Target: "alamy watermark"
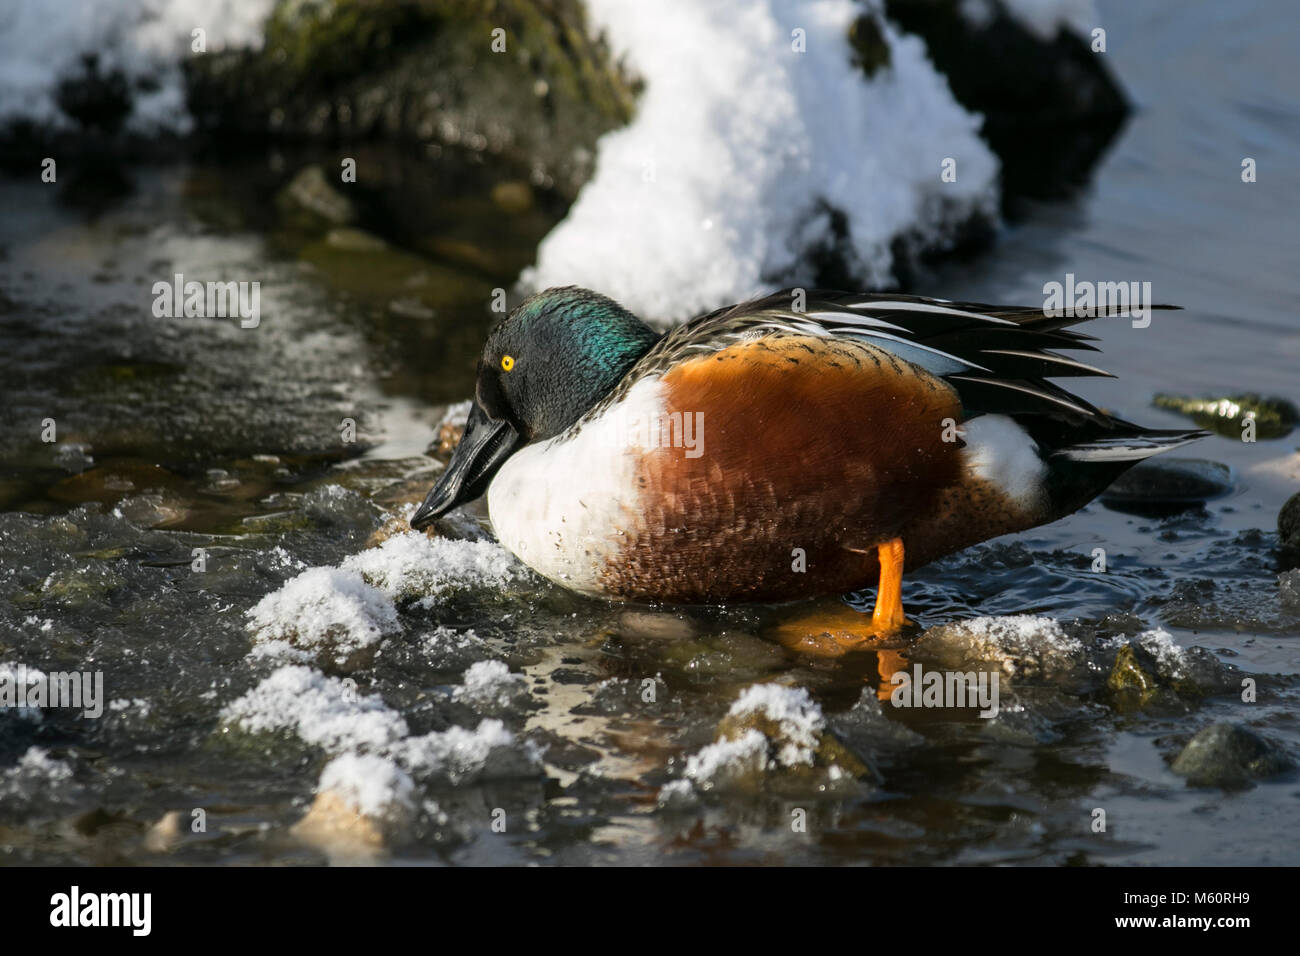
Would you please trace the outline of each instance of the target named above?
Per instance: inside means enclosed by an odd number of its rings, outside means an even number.
[[[1133,317],[1133,328],[1146,328],[1151,323],[1151,282],[1108,282],[1076,281],[1074,273],[1066,273],[1065,282],[1049,281],[1043,285],[1044,302],[1043,313],[1049,317],[1076,316],[1082,318],[1129,315]]]
[[[700,458],[704,453],[704,412],[676,412],[655,416],[642,416],[620,410],[609,413],[599,434],[603,447],[632,448],[650,450],[661,448],[681,448],[686,458]]]
[[[154,296],[153,315],[159,318],[199,317],[214,318],[239,317],[241,328],[256,328],[260,322],[260,281],[201,282],[194,280],[186,281],[182,273],[176,273],[172,281],[160,281],[153,284],[152,291]]]
[[[122,927],[131,929],[133,935],[138,937],[151,935],[152,894],[147,892],[117,893],[81,892],[79,885],[72,885],[69,892],[51,895],[50,925],[54,927]]]
[[[104,709],[104,676],[102,671],[88,672],[56,672],[48,674],[37,669],[19,665],[0,669],[0,709],[37,710],[65,708],[82,711],[82,716],[93,719],[100,717]]]
[[[948,709],[979,708],[979,718],[988,719],[995,717],[999,712],[1000,672],[972,672],[926,670],[917,662],[909,672],[905,670],[896,671],[889,680],[895,686],[889,697],[893,706],[901,708],[943,708]]]

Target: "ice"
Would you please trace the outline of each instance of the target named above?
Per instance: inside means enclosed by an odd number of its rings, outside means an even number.
[[[924,633],[915,648],[916,655],[923,660],[933,660],[947,668],[960,670],[983,669],[982,664],[995,664],[1006,676],[1063,677],[1075,675],[1085,664],[1085,651],[1079,640],[1065,633],[1059,622],[1049,617],[1030,615],[1008,615],[975,618],[935,627]]]
[[[248,622],[258,642],[268,644],[262,654],[274,654],[285,646],[329,654],[339,661],[380,641],[384,636],[399,629],[396,607],[389,596],[366,581],[357,570],[325,567],[307,570],[264,598],[247,613]]]
[[[71,779],[73,773],[71,768],[66,762],[57,760],[50,757],[47,750],[33,745],[25,752],[16,765],[7,772],[12,781],[20,777],[29,783],[38,782],[42,784],[50,785]]]
[[[454,591],[474,587],[501,588],[525,574],[517,560],[494,542],[429,538],[422,533],[408,532],[392,536],[378,546],[347,557],[339,567],[312,568],[297,575],[248,611],[246,621],[255,638],[254,656],[305,662],[314,657],[328,657],[340,667],[400,628],[396,601],[421,598],[420,606],[434,605]]]
[[[977,134],[981,119],[962,108],[928,58],[922,41],[882,24],[891,62],[868,79],[852,62],[847,30],[865,7],[850,0],[774,0],[759,4],[665,0],[651,4],[588,0],[589,24],[605,32],[614,50],[646,82],[630,126],[607,133],[598,143],[596,170],[563,222],[542,242],[536,265],[521,277],[527,289],[576,283],[603,292],[645,318],[680,320],[808,274],[809,249],[831,239],[829,206],[847,215],[849,266],[864,286],[890,285],[895,238],[916,235],[940,244],[947,230],[976,213],[995,214],[998,162]],[[941,163],[956,159],[956,182],[941,181]],[[793,52],[792,32],[805,30],[806,53]]]
[[[456,590],[471,587],[501,588],[522,576],[522,566],[504,549],[491,541],[468,541],[429,537],[420,532],[407,532],[389,537],[379,546],[349,557],[341,564],[344,569],[358,572],[369,582],[393,599],[438,598]]]
[[[1174,679],[1180,679],[1186,676],[1187,652],[1175,642],[1173,636],[1161,627],[1139,633],[1134,642],[1153,657],[1159,667],[1160,673]]]
[[[487,660],[473,663],[463,676],[462,685],[455,690],[454,699],[476,709],[500,711],[526,703],[529,697],[528,682],[523,675],[511,673],[507,665],[500,660]]]
[[[191,54],[192,30],[204,28],[207,53],[230,47],[251,47],[261,45],[261,27],[275,0],[69,0],[52,5],[48,0],[8,0],[0,6],[0,122],[23,118],[58,126],[69,123],[55,101],[60,80],[80,73],[83,55],[96,55],[102,72],[121,69],[135,91],[134,110],[127,123],[143,132],[160,127],[186,131],[192,125],[185,108],[181,61]],[[140,89],[141,81],[149,81],[149,89]]]
[[[445,626],[440,626],[420,639],[420,649],[434,666],[450,670],[455,670],[465,668],[482,659],[490,653],[489,645],[471,629],[460,632]]]
[[[1300,569],[1293,569],[1279,575],[1277,579],[1280,601],[1284,607],[1294,610],[1300,609]]]

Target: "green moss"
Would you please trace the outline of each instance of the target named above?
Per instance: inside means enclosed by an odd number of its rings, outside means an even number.
[[[223,137],[273,136],[304,140],[357,142],[378,137],[445,144],[505,156],[531,177],[572,196],[589,175],[596,139],[606,131],[624,124],[632,115],[638,87],[611,59],[605,44],[589,37],[581,4],[575,0],[411,0],[402,4],[371,0],[280,0],[267,22],[262,50],[218,52],[186,62],[190,110],[201,127]],[[505,51],[492,51],[495,29],[505,31]]]
[[[854,20],[849,29],[848,38],[852,53],[852,64],[862,70],[867,77],[873,77],[880,69],[888,67],[891,63],[891,53],[878,18],[872,14],[863,14]]]
[[[1244,423],[1249,418],[1254,418],[1257,438],[1282,438],[1300,423],[1300,411],[1287,399],[1250,393],[1223,396],[1195,397],[1161,393],[1155,396],[1152,403],[1157,407],[1172,410],[1188,416],[1200,426],[1232,438],[1241,439]]]
[[[1156,678],[1143,669],[1132,646],[1126,644],[1120,648],[1106,685],[1113,696],[1117,709],[1124,710],[1134,710],[1142,708],[1151,702],[1159,690]]]
[[[265,48],[269,57],[291,82],[328,83],[380,64],[404,36],[436,24],[438,19],[430,4],[391,3],[374,0],[282,0],[274,9],[265,26]]]
[[[462,271],[447,267],[388,245],[368,234],[349,229],[331,231],[326,238],[310,243],[301,250],[300,259],[316,268],[326,283],[335,289],[367,302],[384,304],[399,299],[415,301],[434,311],[455,306],[480,305],[489,301],[491,290],[487,283],[468,276]]]

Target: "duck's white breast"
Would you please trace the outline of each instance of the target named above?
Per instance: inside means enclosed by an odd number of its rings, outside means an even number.
[[[552,439],[526,446],[507,460],[493,480],[487,495],[492,524],[501,543],[535,571],[571,590],[599,595],[603,570],[618,561],[628,535],[636,533],[643,509],[640,495],[643,446],[639,444],[637,423],[661,419],[663,385],[647,378],[633,386],[622,401],[597,418]]]

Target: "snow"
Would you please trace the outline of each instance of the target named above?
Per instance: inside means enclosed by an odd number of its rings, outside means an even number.
[[[470,399],[450,404],[435,426],[435,434],[444,424],[456,427],[465,427],[473,403]]]
[[[808,272],[800,267],[810,245],[827,237],[825,203],[847,214],[853,269],[865,286],[890,284],[893,239],[916,231],[932,240],[973,212],[995,214],[997,161],[976,133],[981,120],[961,107],[927,57],[923,41],[882,25],[892,62],[868,80],[852,62],[846,31],[864,8],[850,0],[778,0],[744,5],[708,0],[663,0],[654,4],[588,0],[588,21],[607,36],[615,53],[646,82],[631,124],[600,138],[595,173],[562,223],[541,244],[536,265],[520,278],[527,289],[575,283],[601,291],[649,320],[678,320],[749,296]],[[949,156],[957,161],[956,182],[941,182],[941,163]],[[793,52],[792,29],[806,31],[806,53]]]
[[[494,542],[431,538],[420,532],[407,532],[390,537],[379,546],[349,557],[342,563],[342,568],[360,573],[366,580],[393,599],[422,598],[437,598],[456,590],[471,587],[501,588],[520,577],[523,570],[514,557]]]
[[[60,127],[69,123],[57,105],[56,95],[60,80],[80,73],[83,55],[97,55],[102,71],[121,70],[134,88],[140,80],[157,80],[158,88],[151,92],[137,90],[129,126],[144,131],[160,127],[185,131],[192,125],[185,108],[181,60],[191,54],[192,30],[204,28],[207,53],[229,48],[261,46],[261,28],[274,0],[8,0],[0,6],[0,122],[23,118]]]
[[[794,688],[776,684],[762,684],[747,687],[728,710],[728,718],[762,718],[776,726],[771,736],[756,727],[745,728],[738,736],[725,737],[705,746],[688,757],[682,778],[663,787],[659,795],[659,802],[666,806],[683,803],[693,790],[704,791],[724,787],[778,768],[814,767],[816,750],[826,726],[824,713],[805,688]]]
[[[760,731],[751,729],[735,740],[724,740],[707,745],[695,754],[688,757],[683,778],[704,790],[720,784],[733,777],[760,773],[767,768],[768,740]]]
[[[225,723],[250,733],[292,732],[303,741],[332,753],[350,751],[377,751],[398,741],[410,733],[405,720],[378,697],[360,695],[354,685],[301,665],[285,665],[275,671],[254,688],[227,706],[221,714]]]
[[[792,688],[774,684],[764,684],[748,687],[729,710],[729,716],[738,717],[758,714],[776,723],[779,728],[777,759],[782,766],[811,765],[821,735],[825,728],[825,719],[821,710],[805,688]]]
[[[504,662],[497,660],[484,660],[472,664],[463,676],[462,685],[453,692],[454,699],[473,707],[484,709],[504,709],[526,701],[528,694],[528,680],[522,675],[512,673]]]
[[[1162,628],[1155,628],[1142,632],[1132,639],[1123,636],[1112,638],[1105,642],[1105,646],[1114,649],[1130,644],[1149,654],[1155,663],[1159,674],[1173,680],[1180,680],[1189,676],[1190,667],[1188,651],[1176,643],[1171,633]]]
[[[500,719],[483,719],[474,730],[458,726],[413,737],[404,718],[376,696],[361,696],[354,685],[301,665],[284,665],[221,712],[224,724],[251,734],[288,732],[338,758],[371,756],[387,762],[355,761],[341,763],[322,784],[343,785],[343,794],[357,806],[379,806],[404,802],[406,778],[443,781],[456,785],[487,779],[535,775],[541,771],[541,753],[532,741],[519,741]],[[367,769],[377,772],[373,789],[367,789],[359,780]]]
[[[374,646],[386,636],[400,631],[396,601],[417,598],[427,608],[453,592],[474,587],[501,588],[525,574],[515,558],[494,542],[429,538],[422,533],[408,532],[389,537],[383,544],[346,558],[339,567],[317,567],[302,572],[265,597],[246,614],[255,641],[251,656],[305,663],[318,656],[330,658],[341,666],[355,653]],[[470,633],[465,642],[478,640]]]
[[[279,590],[267,595],[246,614],[257,641],[269,645],[261,652],[273,654],[288,645],[299,650],[327,651],[342,659],[381,640],[383,636],[398,631],[397,611],[391,597],[367,582],[358,571],[327,567],[306,570],[289,581]]]
[[[46,749],[32,745],[13,767],[6,769],[3,774],[7,789],[14,790],[21,786],[29,788],[36,786],[51,786],[71,779],[73,771],[67,763],[50,757]]]
[[[411,777],[392,760],[375,755],[349,753],[334,759],[323,770],[317,789],[317,793],[334,792],[360,814],[375,819],[405,819],[415,808],[415,784]]]
[[[484,779],[495,779],[533,775],[541,770],[541,752],[531,741],[519,742],[500,720],[484,718],[474,730],[454,726],[445,731],[406,739],[393,749],[393,755],[417,777],[445,779],[453,785],[462,785]]]

